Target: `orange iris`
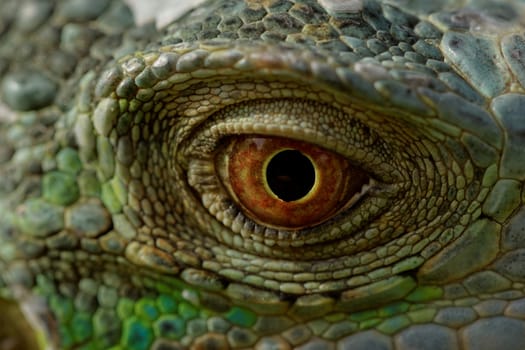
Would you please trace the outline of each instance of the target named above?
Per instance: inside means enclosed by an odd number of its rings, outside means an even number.
[[[232,190],[248,216],[264,225],[290,229],[297,229],[315,225],[331,217],[347,204],[352,197],[360,192],[363,186],[368,183],[369,177],[366,172],[350,164],[344,157],[317,146],[304,142],[275,137],[250,136],[237,139],[228,156],[228,176]]]

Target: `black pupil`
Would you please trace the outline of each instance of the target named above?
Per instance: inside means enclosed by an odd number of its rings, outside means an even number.
[[[289,202],[303,198],[313,187],[315,180],[315,169],[310,159],[297,150],[285,150],[276,154],[270,161],[266,170],[266,176],[268,185],[273,193],[279,198],[284,201]]]

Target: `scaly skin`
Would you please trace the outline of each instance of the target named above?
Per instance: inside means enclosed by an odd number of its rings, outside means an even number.
[[[134,28],[131,12],[118,1],[2,1],[0,8],[0,87],[0,259],[1,323],[13,326],[0,332],[0,347],[66,349],[475,349],[525,349],[525,213],[523,206],[525,127],[525,36],[520,2],[472,1],[463,5],[421,1],[343,1],[325,0],[209,1],[159,31],[151,25]],[[300,229],[279,229],[269,220],[254,219],[232,194],[224,168],[228,144],[245,134],[274,136],[305,141],[342,156],[376,180],[360,200],[313,226]]]

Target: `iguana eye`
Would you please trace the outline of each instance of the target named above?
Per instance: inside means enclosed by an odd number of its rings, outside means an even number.
[[[248,101],[222,108],[202,121],[194,120],[197,126],[181,141],[173,167],[181,167],[181,181],[188,184],[188,197],[196,200],[187,202],[188,211],[211,215],[217,221],[207,232],[229,246],[249,253],[256,252],[262,256],[307,260],[322,256],[338,256],[368,249],[391,238],[378,236],[362,239],[362,233],[386,211],[406,185],[396,159],[391,156],[390,146],[374,130],[339,108],[314,101],[295,99],[269,100],[262,99]],[[323,120],[342,127],[322,128]]]
[[[232,197],[236,199],[250,218],[264,225],[279,228],[297,229],[312,226],[326,220],[342,209],[356,202],[366,190],[370,179],[366,172],[350,164],[348,160],[335,153],[309,143],[275,137],[246,136],[234,139],[228,150],[220,155],[227,168],[227,179],[223,179]]]

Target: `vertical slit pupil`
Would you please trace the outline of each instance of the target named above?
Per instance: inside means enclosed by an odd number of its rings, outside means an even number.
[[[284,201],[289,202],[297,200],[302,198],[310,192],[315,182],[315,169],[310,159],[299,151],[295,150],[285,150],[275,154],[268,164],[266,171],[266,178],[270,189],[277,197]]]

